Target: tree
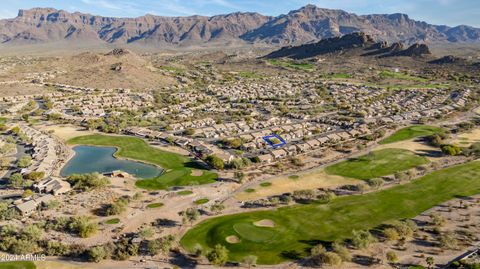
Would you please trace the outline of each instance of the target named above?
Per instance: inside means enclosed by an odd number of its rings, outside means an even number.
[[[342,261],[346,262],[350,262],[352,260],[352,256],[347,248],[342,242],[337,242],[337,241],[332,244],[333,250],[333,251],[341,257]]]
[[[354,246],[358,249],[364,249],[369,247],[371,243],[375,242],[375,239],[369,231],[363,230],[359,230],[361,231],[354,230],[352,236],[352,242]]]
[[[441,145],[441,147],[440,147],[442,151],[445,155],[454,156],[459,155],[462,151],[462,149],[458,146],[457,145],[445,144],[446,145]]]
[[[105,215],[107,216],[118,215],[126,211],[127,207],[129,203],[129,200],[125,198],[120,198],[113,203],[107,206],[107,207],[105,210]]]
[[[88,259],[93,262],[97,263],[107,258],[107,252],[103,246],[95,246],[88,251]]]
[[[31,180],[37,182],[43,179],[44,177],[45,179],[45,173],[43,172],[39,172],[33,171],[35,172],[31,172],[24,177],[28,180]]]
[[[256,265],[258,257],[253,255],[248,255],[243,258],[243,262],[248,268],[252,268],[251,267]]]
[[[184,130],[184,134],[190,136],[194,135],[195,133],[195,129],[191,128],[188,128]]]
[[[139,234],[142,238],[147,239],[152,237],[155,233],[153,229],[151,228],[153,227],[146,227],[146,228],[140,231]]]
[[[379,178],[374,178],[367,180],[367,184],[371,187],[375,189],[378,189],[383,186],[384,182],[383,179]]]
[[[32,190],[28,189],[26,190],[22,193],[22,197],[25,198],[32,196],[34,193]]]
[[[15,188],[19,188],[23,186],[24,181],[23,176],[19,173],[15,173],[11,175],[8,180],[9,185]]]
[[[217,214],[224,210],[225,208],[225,207],[222,203],[218,202],[217,202],[211,206],[210,209],[213,212]]]
[[[227,248],[223,245],[217,244],[214,248],[214,249],[208,252],[207,255],[207,259],[213,264],[217,266],[221,266],[225,264],[228,260],[228,256],[229,252]]]
[[[214,155],[211,155],[206,158],[207,163],[208,163],[213,167],[216,169],[221,170],[223,170],[225,165],[223,161],[223,160],[218,157]]]
[[[331,266],[339,266],[342,264],[342,260],[340,256],[336,253],[332,252],[326,252],[323,256],[323,262],[328,265]]]
[[[439,238],[439,244],[442,249],[453,249],[453,250],[458,248],[458,241],[456,238],[455,233],[448,231],[449,232],[442,233]]]
[[[86,191],[93,189],[97,189],[106,187],[110,184],[110,180],[107,178],[102,176],[98,173],[92,173],[90,174],[82,174],[84,175],[75,174],[68,177],[67,180],[71,185],[72,183],[73,188],[81,190]]]
[[[388,251],[386,254],[386,255],[388,262],[392,263],[396,263],[398,261],[398,257],[397,254],[393,251]]]
[[[446,221],[444,217],[438,213],[433,213],[430,215],[431,223],[436,226],[441,226],[445,225]]]
[[[386,237],[388,241],[396,241],[400,239],[400,236],[395,228],[386,228],[383,232],[384,236]]]
[[[195,221],[197,220],[200,215],[200,212],[195,208],[188,208],[188,209],[180,213],[181,216],[183,216],[183,222],[185,223],[189,223],[190,225]]]
[[[32,161],[32,158],[29,156],[24,156],[20,158],[17,163],[17,166],[21,168],[25,168],[30,166]]]
[[[434,263],[434,258],[430,256],[426,258],[426,262],[428,266],[428,268],[432,268],[432,266],[433,266],[435,262]]]

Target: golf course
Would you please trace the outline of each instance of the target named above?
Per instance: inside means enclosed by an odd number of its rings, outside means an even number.
[[[399,130],[390,136],[379,142],[379,144],[388,144],[396,142],[408,140],[413,138],[429,136],[442,131],[443,129],[439,127],[430,126],[424,125],[414,125]]]
[[[229,251],[229,259],[233,261],[240,261],[247,255],[257,255],[259,264],[276,264],[289,260],[297,259],[306,256],[311,247],[323,241],[329,242],[339,239],[348,239],[354,230],[374,229],[385,223],[406,218],[413,218],[433,206],[460,196],[469,196],[480,193],[480,161],[474,161],[469,163],[451,167],[431,173],[404,185],[400,185],[383,190],[362,195],[345,196],[337,198],[327,204],[314,203],[303,205],[290,206],[272,210],[257,211],[232,215],[223,216],[205,220],[187,232],[181,240],[181,245],[191,252],[199,245],[208,250],[218,244],[224,245]]]
[[[67,142],[71,145],[80,145],[97,146],[114,147],[118,149],[114,154],[115,157],[138,161],[159,166],[165,171],[156,178],[136,180],[136,186],[143,189],[156,190],[165,189],[175,186],[181,186],[198,185],[212,183],[217,179],[218,175],[201,167],[200,165],[191,159],[178,154],[165,151],[149,146],[145,141],[139,138],[126,136],[112,136],[95,134],[95,135],[82,136],[71,139]],[[197,176],[192,175],[193,168],[202,172]]]
[[[352,158],[342,162],[326,167],[325,172],[332,175],[337,175],[349,178],[361,179],[364,180],[389,175],[393,174],[400,171],[404,171],[421,165],[427,164],[429,161],[424,157],[419,156],[409,150],[399,149],[395,149],[384,149],[370,152],[370,153],[356,158]]]

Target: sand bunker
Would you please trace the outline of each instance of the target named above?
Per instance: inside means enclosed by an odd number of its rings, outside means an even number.
[[[255,226],[260,227],[266,227],[271,228],[275,227],[275,223],[271,220],[267,219],[264,219],[253,223]]]
[[[240,243],[240,239],[236,236],[235,235],[231,235],[231,236],[226,237],[225,241],[226,239],[226,243],[227,242],[231,244],[235,244]]]
[[[201,170],[196,169],[192,169],[191,175],[194,176],[199,177],[197,176],[201,176],[203,175],[203,171]]]
[[[334,188],[342,185],[357,184],[363,182],[362,180],[349,179],[339,176],[326,174],[322,169],[316,169],[297,174],[298,178],[292,179],[287,176],[280,176],[274,179],[269,180],[272,184],[272,186],[265,188],[258,185],[251,186],[256,192],[243,192],[236,195],[235,198],[241,201],[245,201],[259,199],[265,197],[291,192],[298,190],[322,188]]]

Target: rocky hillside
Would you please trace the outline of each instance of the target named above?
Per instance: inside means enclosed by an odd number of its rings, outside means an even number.
[[[396,42],[390,45],[386,41],[376,42],[373,37],[362,32],[343,35],[345,36],[335,37],[324,39],[318,42],[296,46],[290,46],[284,47],[265,56],[265,58],[280,58],[285,57],[293,59],[299,59],[312,58],[321,55],[336,53],[343,53],[357,48],[361,54],[358,56],[372,56],[384,58],[387,57],[397,57],[401,56],[412,57],[419,57],[431,54],[429,47],[425,44],[414,43],[414,44],[405,49],[404,43]]]
[[[235,13],[210,17],[201,16],[179,17],[166,17],[147,15],[136,18],[118,18],[104,17],[47,8],[39,8],[28,10],[20,10],[17,18],[0,20],[0,43],[9,44],[40,43],[64,41],[79,42],[101,42],[115,44],[124,44],[135,43],[153,46],[164,45],[196,45],[214,42],[226,43],[241,42],[288,45],[314,42],[327,38],[358,32],[364,32],[376,39],[391,42],[399,41],[410,44],[417,42],[446,42],[453,43],[464,42],[473,43],[480,42],[480,29],[467,26],[452,27],[431,25],[427,23],[413,20],[403,14],[361,16],[339,10],[324,9],[309,5],[284,15],[273,17],[266,16],[256,13]]]

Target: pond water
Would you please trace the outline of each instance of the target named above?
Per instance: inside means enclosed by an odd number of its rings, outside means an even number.
[[[147,178],[153,178],[159,176],[162,172],[162,170],[156,166],[134,161],[118,159],[113,156],[117,149],[112,147],[81,146],[77,146],[72,149],[75,151],[75,155],[64,167],[61,172],[62,176],[66,177],[73,174],[83,174],[97,172],[102,174],[119,170],[126,172],[138,178],[144,179]]]

